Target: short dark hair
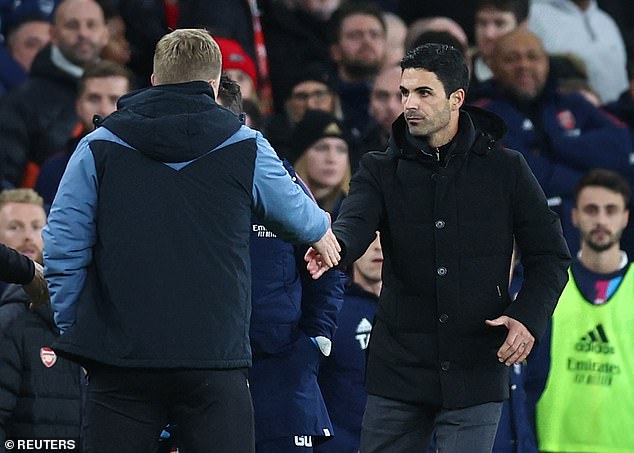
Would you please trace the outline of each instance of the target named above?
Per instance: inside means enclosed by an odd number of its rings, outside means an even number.
[[[218,90],[218,100],[220,104],[236,115],[240,115],[243,109],[243,105],[240,85],[229,77],[226,73],[222,73]]]
[[[334,44],[339,42],[341,37],[341,28],[344,20],[353,15],[367,15],[375,17],[379,22],[385,34],[387,31],[387,27],[383,15],[383,10],[373,3],[368,3],[356,1],[345,3],[334,12],[329,22],[328,26],[330,33],[330,42]]]
[[[122,65],[113,61],[107,60],[101,60],[86,67],[84,72],[78,83],[78,94],[81,95],[85,88],[85,83],[86,79],[99,78],[122,76],[128,80],[128,91],[129,91],[135,88],[135,78],[133,73],[129,69]]]
[[[575,196],[575,201],[577,201],[580,193],[584,188],[592,186],[601,187],[616,193],[621,194],[624,200],[626,208],[628,207],[631,195],[631,191],[630,186],[626,179],[619,174],[613,171],[605,169],[592,169],[583,175],[576,185],[574,194]]]
[[[527,19],[529,11],[529,0],[477,0],[475,11],[477,12],[486,8],[491,8],[502,11],[512,13],[515,17],[517,23],[519,24]]]
[[[453,34],[446,31],[434,31],[430,30],[422,33],[415,39],[411,47],[412,49],[424,44],[431,43],[444,44],[452,46],[461,51],[466,55],[468,50]]]
[[[435,74],[444,87],[447,98],[458,89],[463,89],[466,93],[469,82],[469,70],[463,54],[461,51],[450,45],[434,43],[427,43],[408,51],[401,61],[400,65],[402,70],[412,68],[425,70]]]

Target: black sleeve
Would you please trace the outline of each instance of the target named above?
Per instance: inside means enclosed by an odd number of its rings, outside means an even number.
[[[20,391],[20,387],[22,379],[22,359],[21,342],[14,338],[15,330],[13,328],[10,335],[8,331],[0,335],[0,369],[2,369],[2,373],[0,373],[0,440],[3,445],[7,435],[7,424],[10,419],[17,402]]]
[[[514,191],[515,207],[513,211],[514,223],[514,235],[521,254],[521,260],[524,270],[524,281],[516,299],[505,312],[505,314],[523,323],[539,341],[543,336],[558,300],[568,280],[568,267],[572,261],[563,235],[559,218],[548,206],[545,195],[523,157],[518,153],[518,172],[517,183]]]
[[[350,265],[366,252],[368,247],[374,240],[384,214],[384,207],[382,191],[382,187],[375,162],[370,154],[375,153],[369,153],[363,156],[358,170],[352,178],[349,194],[344,200],[339,214],[332,228],[334,233],[342,248],[342,265]]]
[[[0,243],[0,280],[11,283],[26,284],[30,282],[33,278],[35,271],[33,262],[30,259],[16,251]]]

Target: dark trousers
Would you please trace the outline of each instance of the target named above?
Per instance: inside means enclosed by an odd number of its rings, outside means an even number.
[[[179,442],[188,453],[217,453],[254,452],[254,437],[253,410],[246,375],[246,369],[218,370],[171,370],[167,369],[145,370],[101,366],[90,369],[83,433],[84,453],[155,453],[159,446],[158,440],[162,430],[168,423],[177,425]]]
[[[363,420],[362,427],[360,453],[380,453],[384,452],[403,453],[426,453],[435,429],[437,449],[441,453],[491,453],[501,413],[502,402],[493,402],[460,409],[441,409],[431,406],[406,403],[369,394]]]

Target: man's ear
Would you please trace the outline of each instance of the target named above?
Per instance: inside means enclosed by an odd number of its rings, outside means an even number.
[[[156,77],[154,73],[152,73],[150,79],[150,81],[152,86],[156,86],[157,84],[157,82]]]
[[[460,109],[464,103],[465,97],[465,92],[463,89],[459,89],[450,94],[450,98],[449,98],[451,110],[454,111]]]
[[[578,217],[578,212],[576,207],[573,207],[571,211],[571,220],[574,227],[578,227],[578,222],[577,215]]]

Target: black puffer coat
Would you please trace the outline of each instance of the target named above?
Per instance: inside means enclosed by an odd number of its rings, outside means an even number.
[[[57,332],[53,322],[50,306],[41,306],[34,313],[26,309],[10,323],[0,337],[0,445],[4,445],[5,438],[19,439],[78,439],[80,430],[81,402],[81,370],[79,366],[54,354],[50,347],[57,336]],[[14,285],[7,288],[3,308],[15,305],[25,306],[29,301],[20,286]]]
[[[449,148],[445,165],[426,155],[408,139],[403,115],[395,123],[388,151],[364,154],[359,170],[352,179],[351,189],[333,229],[346,251],[345,262],[352,262],[362,254],[380,229],[384,257],[382,293],[369,347],[367,388],[370,393],[397,400],[456,408],[508,398],[508,369],[497,361],[496,353],[506,337],[506,328],[489,328],[484,321],[505,314],[523,323],[537,338],[541,337],[567,279],[569,256],[558,217],[548,208],[545,196],[520,153],[501,148],[496,142],[504,135],[505,127],[499,116],[470,107],[461,111],[458,133]],[[525,272],[524,286],[512,305],[507,290],[514,237],[520,249]]]

